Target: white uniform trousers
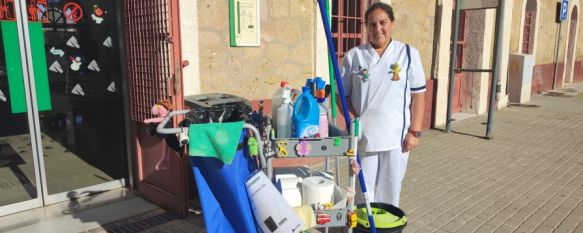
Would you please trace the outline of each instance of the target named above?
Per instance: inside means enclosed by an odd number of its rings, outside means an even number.
[[[359,153],[361,164],[360,164],[362,173],[363,172],[369,199],[370,202],[378,202],[391,204],[398,207],[400,198],[401,184],[405,174],[408,161],[409,152],[402,153],[401,147],[390,151],[374,152],[364,152]],[[357,179],[355,202],[356,204],[364,203],[362,196],[359,179]]]

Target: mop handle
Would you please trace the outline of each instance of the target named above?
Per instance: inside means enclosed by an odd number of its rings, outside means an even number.
[[[349,114],[348,107],[340,74],[336,52],[331,33],[327,15],[326,16],[325,7],[323,0],[317,0],[318,2],[320,11],[324,25],[329,53],[332,60],[334,71],[334,75],[337,85],[339,91],[343,114],[345,119],[345,124],[349,132],[351,119]]]
[[[348,105],[346,99],[338,65],[336,50],[333,42],[329,24],[328,18],[325,11],[325,5],[323,0],[317,0],[326,35],[327,43],[330,56],[332,60],[334,71],[334,75],[337,85],[339,91],[342,108],[346,126],[348,131],[350,131],[350,123],[351,121],[348,109]],[[368,217],[372,232],[376,233],[376,229],[372,215],[372,211],[366,190],[366,185],[364,179],[363,171],[361,170],[359,173],[359,179],[362,193],[365,200]],[[360,165],[360,160],[358,154],[356,154],[356,160]]]

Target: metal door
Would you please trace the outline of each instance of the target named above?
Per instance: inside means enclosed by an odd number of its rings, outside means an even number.
[[[467,31],[467,12],[464,10],[460,11],[459,25],[458,30],[458,37],[455,43],[457,47],[456,53],[456,65],[455,69],[458,70],[464,68],[464,60],[466,43]],[[451,110],[455,113],[462,111],[463,91],[464,73],[460,71],[455,71],[454,80],[454,85],[453,110]],[[452,27],[453,29],[453,22]]]
[[[183,154],[169,148],[168,144],[161,136],[148,134],[148,126],[142,122],[146,119],[153,117],[150,112],[151,107],[160,100],[170,100],[176,109],[183,109],[182,84],[181,80],[182,66],[180,48],[180,44],[178,0],[126,0],[124,3],[125,37],[130,96],[130,105],[132,125],[134,132],[135,147],[137,156],[135,161],[137,177],[135,179],[139,192],[146,198],[153,202],[182,216],[186,215],[188,210],[188,192],[187,188],[188,160]]]

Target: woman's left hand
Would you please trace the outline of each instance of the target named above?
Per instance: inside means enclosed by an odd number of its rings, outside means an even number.
[[[409,133],[408,132],[404,141],[404,147],[403,145],[404,152],[408,152],[412,150],[420,144],[420,142],[419,138],[418,138],[413,135]]]

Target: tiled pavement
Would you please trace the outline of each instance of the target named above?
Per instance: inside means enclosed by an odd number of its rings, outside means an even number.
[[[422,145],[411,154],[408,172],[404,182],[401,207],[407,212],[410,221],[404,232],[583,232],[583,83],[566,87],[561,90],[534,96],[528,105],[512,106],[495,112],[493,124],[493,140],[484,139],[486,115],[474,117],[453,123],[453,132],[446,134],[439,130],[426,131],[422,140]],[[166,223],[154,224],[142,232],[204,232],[200,215],[193,214],[185,219],[167,219]],[[108,225],[88,232],[137,232],[141,230],[119,230],[129,223],[143,221],[149,217],[159,215],[168,217],[162,209]]]

